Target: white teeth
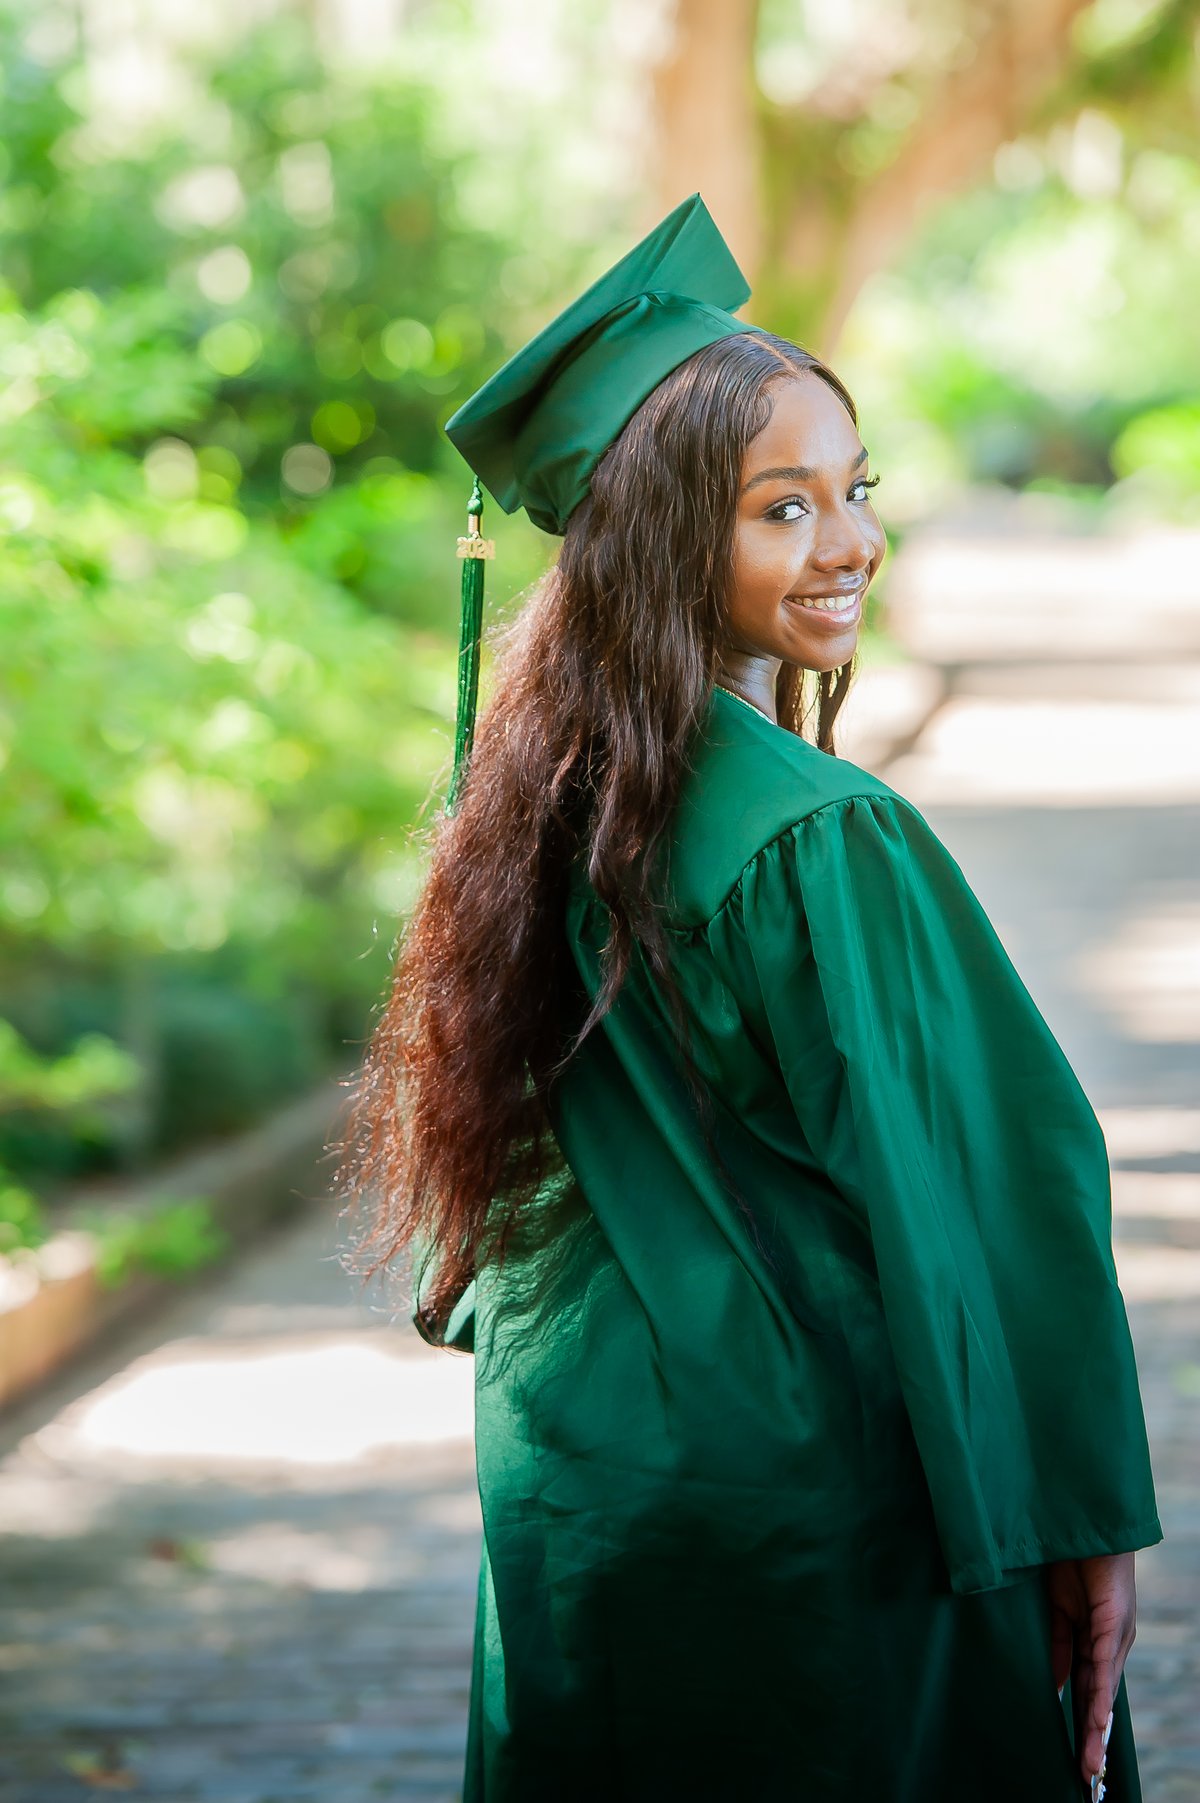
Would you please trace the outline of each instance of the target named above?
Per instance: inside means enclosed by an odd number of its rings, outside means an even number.
[[[851,595],[812,598],[800,598],[803,606],[822,608],[833,611],[847,611],[853,606],[856,596]]]

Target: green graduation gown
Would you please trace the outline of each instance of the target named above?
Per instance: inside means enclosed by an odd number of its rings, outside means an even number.
[[[667,918],[697,1066],[714,1101],[707,1144],[685,1082],[667,1008],[642,964],[554,1092],[552,1118],[564,1168],[508,1262],[479,1272],[447,1335],[476,1356],[476,1456],[484,1525],[463,1803],[701,1803],[705,1799],[819,1803],[1073,1803],[1086,1793],[1076,1770],[1071,1690],[1055,1695],[1042,1565],[1051,1560],[1145,1547],[1161,1539],[1131,1337],[1113,1263],[1108,1152],[1096,1115],[959,867],[916,808],[878,778],[799,739],[718,688],[702,727],[669,844]],[[595,992],[606,921],[597,897],[577,875],[564,918],[583,999]],[[1124,1680],[1108,1752],[1107,1803],[1137,1803],[1141,1793]]]

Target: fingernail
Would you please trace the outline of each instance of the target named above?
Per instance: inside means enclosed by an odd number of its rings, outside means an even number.
[[[1063,1695],[1063,1691],[1065,1687],[1065,1680],[1064,1685],[1060,1685],[1057,1692],[1058,1698],[1061,1701]]]
[[[1102,1748],[1106,1750],[1111,1734],[1113,1723],[1113,1712],[1110,1710],[1107,1720],[1102,1741]]]

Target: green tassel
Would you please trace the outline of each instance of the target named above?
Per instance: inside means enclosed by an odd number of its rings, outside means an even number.
[[[484,591],[484,560],[494,556],[494,542],[480,537],[479,527],[483,506],[480,482],[476,476],[469,503],[467,535],[457,540],[457,556],[463,560],[461,599],[461,630],[458,666],[457,710],[454,761],[447,811],[453,814],[460,800],[473,741],[478,690]]]

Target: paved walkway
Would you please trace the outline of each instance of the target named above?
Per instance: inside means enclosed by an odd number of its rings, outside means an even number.
[[[378,1803],[379,1799],[448,1803],[458,1797],[480,1527],[472,1464],[470,1358],[432,1352],[409,1330],[372,1315],[333,1259],[338,1229],[331,1212],[272,1235],[228,1272],[165,1308],[109,1356],[92,1361],[5,1425],[0,1466],[0,1582],[7,1672],[0,1688],[0,1798],[5,1803],[78,1803],[94,1785],[165,1803]]]
[[[408,1327],[358,1299],[334,1258],[339,1228],[332,1212],[298,1222],[80,1367],[0,1426],[0,1601],[5,1621],[0,1716],[0,1803],[72,1803],[100,1788],[166,1803],[454,1802],[460,1775],[479,1534],[470,1445],[470,1358],[431,1352]],[[1067,581],[1059,543],[1039,628],[1036,546],[1026,545],[1024,579],[1005,540],[1011,591],[972,578],[993,565],[970,536],[917,546],[927,565],[917,584],[896,584],[896,628],[927,656],[951,645],[948,698],[886,775],[924,808],[963,866],[1101,1114],[1113,1159],[1118,1261],[1140,1360],[1167,1542],[1139,1556],[1140,1632],[1127,1669],[1148,1803],[1200,1799],[1200,883],[1200,609],[1172,604],[1161,644],[1139,611],[1131,668],[1119,638],[1128,596],[1099,579],[1110,554],[1076,544]],[[1056,644],[1065,592],[1074,636]],[[1003,618],[1006,593],[1020,591],[1010,633]],[[1099,596],[1094,623],[1077,596]]]

